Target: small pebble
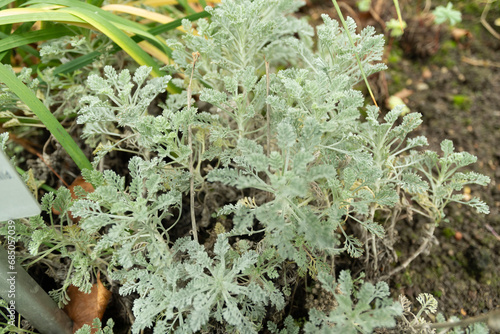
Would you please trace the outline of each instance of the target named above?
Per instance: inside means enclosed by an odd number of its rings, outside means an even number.
[[[422,82],[418,82],[420,83],[417,83],[416,88],[419,91],[423,91],[429,89],[429,87],[426,83]]]

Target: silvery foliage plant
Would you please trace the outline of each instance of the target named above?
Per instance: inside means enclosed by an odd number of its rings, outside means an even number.
[[[96,189],[65,207],[80,219],[78,234],[92,239],[75,264],[79,271],[107,270],[111,278],[120,284],[121,295],[134,295],[132,333],[138,333],[147,328],[154,328],[154,333],[190,333],[199,332],[256,333],[262,330],[296,333],[299,329],[290,317],[283,323],[278,317],[292,301],[293,283],[287,283],[287,275],[317,279],[339,305],[330,311],[311,310],[304,330],[308,333],[369,333],[376,327],[392,328],[403,311],[400,303],[390,299],[386,282],[356,284],[346,270],[336,279],[334,261],[340,255],[360,258],[387,237],[391,211],[411,199],[415,210],[436,224],[444,219],[444,207],[452,201],[470,205],[485,214],[489,208],[477,198],[466,202],[459,191],[467,184],[488,184],[488,178],[472,172],[458,172],[460,168],[475,162],[475,157],[465,152],[455,152],[451,141],[443,141],[441,154],[423,149],[428,140],[410,134],[422,122],[420,113],[404,114],[397,108],[382,116],[376,107],[367,105],[361,92],[352,88],[363,79],[354,54],[358,54],[366,76],[386,68],[380,63],[385,40],[369,26],[357,34],[354,20],[347,18],[347,32],[334,20],[323,14],[323,24],[317,28],[317,46],[313,42],[314,29],[292,15],[303,3],[290,0],[226,0],[215,8],[207,8],[212,18],[197,21],[196,31],[189,20],[182,23],[187,33],[180,39],[168,40],[176,65],[170,69],[173,75],[148,80],[150,69],[140,66],[134,74],[105,67],[103,76],[91,75],[87,82],[89,95],[82,98],[77,122],[84,124],[83,137],[95,150],[95,168],[114,150],[132,153],[126,177],[111,170],[84,172],[84,176]],[[212,222],[231,221],[231,230],[214,232],[213,242],[202,245],[187,235],[173,240],[172,231],[184,221],[183,198],[189,189],[189,155],[193,154],[195,189],[200,193],[223,187],[237,189],[243,196],[221,206],[213,215]],[[200,102],[188,108],[187,93],[171,95],[159,104],[162,110],[154,115],[148,109],[171,81],[185,90],[189,87]],[[87,290],[91,275],[78,274],[73,283]],[[188,147],[188,123],[193,129],[193,152]],[[51,240],[51,233],[43,234],[37,245]],[[193,54],[197,51],[199,55],[193,70]]]

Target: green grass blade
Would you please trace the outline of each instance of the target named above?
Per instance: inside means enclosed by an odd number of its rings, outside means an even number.
[[[157,63],[129,37],[122,31],[102,17],[101,17],[99,12],[92,12],[82,8],[74,9],[65,8],[64,11],[82,19],[96,28],[107,36],[123,49],[126,52],[139,64],[149,66],[153,68],[152,73],[155,76],[161,76],[165,74],[161,71],[160,71]]]
[[[93,52],[88,54],[80,57],[58,67],[54,72],[54,74],[60,74],[69,73],[81,68],[91,63],[103,53],[96,51]],[[191,21],[194,21],[200,18],[211,16],[208,12],[204,11],[202,12],[187,16],[183,18],[149,29],[148,33],[155,35],[172,30],[182,25],[182,19],[187,19]],[[132,39],[137,43],[144,39],[140,36],[133,36]],[[115,48],[109,52],[114,53],[120,50],[119,46]],[[170,58],[172,52],[169,48],[166,53]]]
[[[100,7],[101,7],[103,2],[105,1],[103,0],[87,0],[87,4],[88,3],[95,6]]]
[[[148,32],[154,35],[157,35],[174,29],[182,25],[182,20],[187,19],[191,21],[195,21],[201,18],[207,17],[211,15],[208,12],[204,11],[198,13],[186,16],[180,19],[175,20],[171,22],[164,24],[158,26],[150,29]]]
[[[3,59],[8,53],[7,51],[6,51],[2,52],[0,52],[0,63]]]
[[[118,45],[126,52],[137,62],[141,65],[151,66],[153,69],[153,75],[158,76],[163,75],[155,61],[121,30],[111,23],[107,19],[102,17],[99,12],[92,11],[82,8],[64,8],[56,10],[50,10],[39,8],[17,8],[0,11],[0,24],[6,24],[22,22],[41,21],[63,21],[67,22],[89,24],[106,35]]]
[[[178,2],[184,9],[188,14],[193,14],[195,13],[194,9],[190,7],[187,0],[177,0]]]
[[[76,34],[72,31],[63,26],[59,26],[50,28],[22,33],[17,34],[15,33],[9,36],[6,36],[0,33],[0,37],[3,37],[0,41],[0,52],[22,46],[32,43],[58,38],[65,36],[71,36]],[[38,56],[38,52],[36,51],[36,56]]]
[[[62,146],[81,170],[85,169],[92,169],[92,166],[88,159],[75,142],[53,115],[37,97],[33,94],[29,88],[24,85],[9,68],[3,64],[0,64],[0,81],[4,82],[30,109],[44,124],[50,132]]]
[[[71,73],[81,68],[92,63],[95,59],[99,57],[102,53],[98,51],[94,51],[92,52],[87,54],[79,57],[71,61],[61,65],[56,68],[53,73],[56,75],[60,74],[64,74]],[[116,49],[119,50],[119,48]]]
[[[25,5],[43,6],[52,5],[64,6],[70,9],[87,10],[100,16],[107,21],[111,23],[121,30],[130,32],[131,33],[142,36],[147,40],[160,47],[161,41],[157,39],[154,35],[148,33],[144,25],[121,17],[108,11],[103,10],[100,8],[93,5],[76,0],[51,0],[47,1],[33,0],[26,3]]]
[[[105,23],[115,25],[118,29],[142,36],[143,40],[147,40],[154,44],[157,48],[165,49],[166,45],[163,41],[157,38],[153,35],[147,32],[144,26],[138,23],[124,19],[114,14],[110,13],[92,5],[72,0],[65,0],[42,2],[34,0],[27,3],[25,5],[31,4],[30,8],[17,8],[0,11],[0,25],[21,22],[46,21],[82,23],[89,23],[77,15],[69,15],[68,10],[76,10],[76,12],[83,12],[86,10],[94,15],[103,16],[99,19]],[[66,8],[54,9],[45,8],[49,5],[54,5],[67,6]]]
[[[199,0],[199,2],[200,6],[204,9],[207,5],[205,0]]]
[[[0,0],[0,8],[1,8],[8,5],[9,4],[15,1],[16,0]]]
[[[16,41],[17,39],[16,35],[8,35],[1,32],[0,33],[0,53],[10,50],[14,48],[18,47],[27,53],[31,54],[38,58],[39,56],[39,52],[34,48],[28,45],[26,45],[30,43],[18,42]]]
[[[355,48],[355,45],[353,41],[342,13],[339,6],[338,5],[336,0],[332,0],[332,1],[343,26],[352,47]],[[356,52],[355,55],[359,67],[363,78],[368,90],[371,97],[376,107],[377,106],[378,108],[378,106],[375,99],[369,84],[365,73],[360,58],[359,60],[359,56]]]
[[[398,19],[400,23],[401,31],[405,32],[404,31],[404,27],[403,22],[399,5],[399,1],[397,0],[393,0],[397,13]]]
[[[23,22],[46,21],[53,21],[77,23],[85,24],[86,22],[71,14],[60,11],[56,11],[39,8],[15,8],[13,9],[8,9],[0,11],[0,25],[19,23]]]
[[[45,184],[42,184],[39,188],[49,192],[56,192],[57,190]],[[19,167],[16,166],[17,173],[18,172],[20,175],[24,175],[26,172]]]

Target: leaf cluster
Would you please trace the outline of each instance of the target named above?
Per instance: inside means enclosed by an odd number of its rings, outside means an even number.
[[[154,319],[156,332],[190,333],[208,329],[214,321],[223,324],[228,332],[237,331],[243,333],[257,333],[261,322],[266,314],[266,306],[271,305],[278,310],[284,309],[284,300],[282,295],[272,284],[265,282],[257,275],[253,274],[258,261],[258,254],[252,250],[239,253],[230,246],[227,237],[220,233],[213,249],[213,257],[209,256],[203,246],[188,238],[179,239],[169,253],[170,255],[162,265],[149,263],[146,269],[135,268],[128,271],[118,271],[113,274],[114,278],[123,282],[120,293],[126,295],[136,292],[141,296],[136,301],[133,308],[136,318],[132,330],[135,334],[152,325]],[[174,259],[179,256],[181,260]]]
[[[321,313],[315,309],[311,309],[309,315],[310,318],[305,327],[305,333],[330,333],[334,330],[339,332],[351,334],[362,333],[372,333],[375,328],[380,327],[390,328],[395,326],[396,322],[396,317],[401,315],[403,310],[400,304],[391,299],[388,285],[384,282],[378,282],[375,286],[370,283],[363,283],[359,289],[355,288],[349,271],[341,271],[338,281],[338,286],[333,282],[331,276],[322,274],[318,276],[325,289],[333,294],[339,305],[327,314]]]

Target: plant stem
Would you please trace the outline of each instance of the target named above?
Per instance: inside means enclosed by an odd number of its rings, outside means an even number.
[[[270,121],[270,107],[269,102],[268,104],[266,100],[266,108],[267,108],[266,112],[266,116],[267,136],[267,157],[271,156],[270,155],[270,140],[271,136]],[[269,62],[265,61],[266,73],[266,99],[269,95],[270,85],[269,66]]]
[[[427,323],[425,324],[417,325],[413,328],[418,329],[430,329],[447,328],[460,326],[461,327],[480,322],[487,322],[489,327],[493,330],[499,330],[498,326],[496,322],[500,317],[500,309],[496,309],[484,314],[469,318],[459,321],[438,323],[432,324]]]
[[[344,30],[346,34],[353,49],[355,48],[355,45],[353,40],[351,36],[346,23],[343,16],[339,6],[338,5],[336,0],[332,0],[333,3],[335,8],[344,28]],[[358,54],[355,51],[354,55],[357,61],[360,71],[365,83],[374,104],[378,107],[374,96],[366,76],[360,59]]]
[[[427,233],[427,235],[419,248],[402,264],[391,271],[388,275],[381,278],[382,279],[386,279],[404,269],[416,258],[423,252],[427,249],[429,244],[433,237],[436,224],[432,222],[429,230]]]
[[[190,209],[193,235],[194,241],[198,242],[197,226],[196,221],[194,206],[195,199],[194,196],[194,176],[193,157],[192,132],[191,121],[188,126],[188,144],[190,152],[189,162],[190,182]],[[187,91],[187,105],[189,111],[191,109],[192,87],[192,80],[195,67],[195,63],[200,55],[197,51],[192,53],[193,59],[192,71],[191,74],[189,84]]]

